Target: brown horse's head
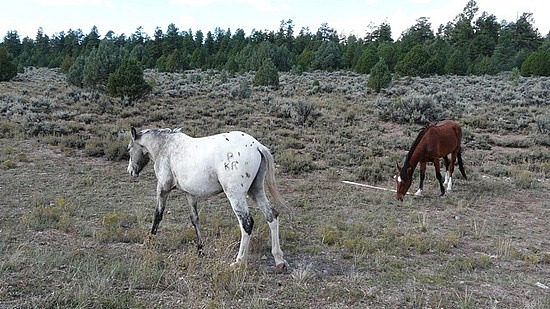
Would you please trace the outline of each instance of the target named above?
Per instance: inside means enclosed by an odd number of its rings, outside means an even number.
[[[405,165],[402,169],[397,163],[398,174],[394,177],[397,185],[396,189],[397,193],[397,196],[396,196],[398,200],[403,200],[403,196],[406,195],[406,194],[412,183],[412,168],[410,167],[406,167]]]

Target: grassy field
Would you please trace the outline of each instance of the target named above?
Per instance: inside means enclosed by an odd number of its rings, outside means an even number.
[[[251,87],[252,74],[234,76],[218,72],[188,72],[184,74],[147,73],[146,78],[155,86],[151,96],[132,105],[96,92],[70,87],[56,70],[38,69],[21,73],[15,81],[0,84],[0,308],[366,308],[550,308],[550,79],[513,76],[406,78],[394,82],[385,92],[376,95],[366,88],[367,77],[346,72],[282,74],[280,89]],[[237,252],[240,230],[226,198],[222,195],[200,202],[199,211],[205,245],[204,255],[197,254],[185,197],[175,190],[170,197],[157,237],[149,237],[154,210],[156,181],[151,165],[136,179],[126,173],[126,150],[130,128],[178,127],[191,136],[203,136],[236,129],[246,131],[271,148],[277,163],[278,184],[289,206],[281,207],[281,244],[290,268],[283,274],[276,273],[270,250],[269,229],[260,211],[252,207],[255,223],[248,264],[237,270],[229,267]],[[344,184],[343,179],[393,189],[395,170],[423,124],[443,118],[453,118],[463,126],[463,155],[468,181],[455,174],[453,190],[441,198],[432,166],[428,166],[424,198],[408,196],[400,203],[393,193]],[[419,185],[415,179],[411,191]]]

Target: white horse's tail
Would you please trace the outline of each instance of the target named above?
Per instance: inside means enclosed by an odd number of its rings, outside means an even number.
[[[262,156],[262,160],[265,160],[266,166],[266,170],[265,181],[268,190],[271,196],[275,199],[277,203],[281,204],[283,206],[287,206],[286,202],[281,195],[278,189],[275,177],[275,168],[274,159],[269,149],[262,145],[258,149]]]

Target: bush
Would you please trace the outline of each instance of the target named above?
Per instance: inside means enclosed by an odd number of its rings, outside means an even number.
[[[281,168],[282,172],[288,173],[299,174],[307,172],[314,170],[313,159],[310,155],[299,154],[295,151],[291,150],[286,150],[278,160],[277,160]]]
[[[287,118],[291,118],[296,125],[300,125],[305,126],[312,124],[322,113],[318,110],[315,103],[307,102],[299,100],[300,101],[277,102],[273,103],[270,107],[270,112],[276,113],[278,117]]]
[[[392,102],[388,102],[387,100],[378,100],[375,102],[375,106],[378,110],[379,118],[383,120],[389,120],[403,124],[407,123],[424,125],[432,122],[451,117],[450,111],[442,108],[436,101],[433,96],[419,95],[410,95],[402,98],[398,98]]]
[[[232,98],[245,99],[250,98],[252,94],[252,89],[249,84],[250,83],[246,80],[244,79],[239,82],[239,83],[238,87],[234,87],[231,89],[230,94]]]
[[[415,46],[404,56],[405,57],[396,64],[395,71],[398,75],[403,76],[425,76],[429,74],[427,66],[430,56],[423,46],[419,44]]]
[[[76,209],[75,205],[67,201],[63,198],[56,198],[53,203],[39,202],[31,208],[32,209],[21,217],[21,221],[22,225],[35,230],[40,231],[51,228],[68,232],[74,229],[75,225],[75,220],[74,216]]]
[[[315,54],[314,58],[311,64],[312,69],[331,71],[337,70],[341,68],[343,64],[343,57],[338,44],[332,41],[323,41],[319,48]]]
[[[112,96],[119,97],[122,99],[127,98],[129,99],[130,103],[135,100],[139,99],[149,92],[150,92],[152,87],[143,79],[143,72],[139,63],[134,58],[130,58],[123,61],[119,68],[112,74],[109,77],[107,85],[107,93]]]
[[[17,68],[15,64],[13,64],[11,56],[8,53],[4,48],[0,48],[0,82],[3,81],[8,81],[14,78],[17,74]]]
[[[378,93],[384,88],[388,87],[391,82],[392,78],[391,74],[388,67],[383,59],[380,59],[377,63],[372,69],[367,84],[367,86],[373,90]]]
[[[253,82],[253,86],[270,86],[279,87],[279,76],[278,71],[275,65],[269,58],[264,61],[254,77]]]
[[[550,76],[550,51],[538,51],[530,54],[521,66],[521,75],[526,76]]]
[[[86,58],[84,55],[80,55],[82,56],[77,57],[70,67],[67,74],[67,81],[71,84],[78,87],[83,87],[83,75]]]

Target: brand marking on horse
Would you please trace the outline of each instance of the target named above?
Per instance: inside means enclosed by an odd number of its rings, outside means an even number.
[[[227,162],[224,162],[224,169],[228,171],[231,170],[238,170],[238,167],[239,163],[237,160],[233,160],[234,156],[232,152],[228,152],[227,155]]]

